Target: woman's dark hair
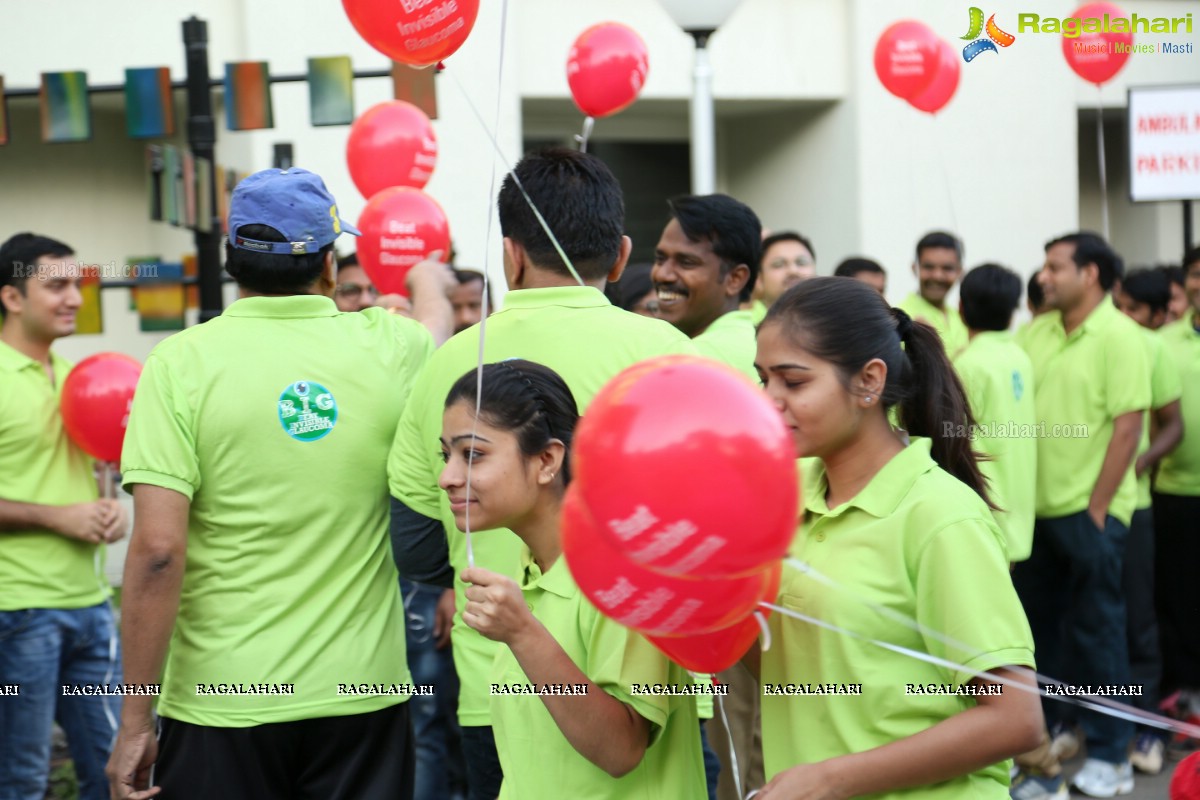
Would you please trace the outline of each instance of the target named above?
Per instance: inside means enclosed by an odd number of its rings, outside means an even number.
[[[574,428],[579,416],[575,399],[568,386],[556,372],[540,364],[520,359],[511,359],[484,365],[482,369],[482,392],[479,396],[479,417],[493,427],[514,433],[521,451],[525,456],[534,456],[544,451],[554,438],[562,441],[567,451],[561,470],[564,486],[570,482],[569,458]],[[447,408],[460,401],[465,401],[475,408],[479,370],[471,369],[456,381],[449,391],[445,403]]]
[[[1152,313],[1167,310],[1171,298],[1170,281],[1165,273],[1157,269],[1146,267],[1131,270],[1122,281],[1121,290],[1137,302],[1150,306]]]
[[[323,272],[326,253],[333,252],[333,243],[324,246],[318,252],[298,255],[256,252],[235,247],[226,240],[226,271],[243,287],[262,294],[273,295],[297,294],[306,291]],[[249,224],[238,227],[238,235],[266,242],[284,242],[288,241],[279,231],[269,225]]]
[[[1022,280],[1016,273],[1000,265],[988,263],[975,267],[965,275],[960,286],[960,303],[963,319],[968,328],[981,331],[1006,331],[1010,325],[1012,315],[1019,305],[1022,292]]]
[[[819,358],[834,363],[844,386],[849,390],[850,379],[872,359],[880,359],[887,367],[887,377],[881,400],[884,409],[897,406],[899,423],[912,435],[926,437],[932,441],[932,457],[945,470],[963,482],[991,505],[985,479],[977,466],[981,456],[972,449],[968,432],[974,430],[975,421],[966,394],[946,355],[940,336],[932,327],[912,320],[903,310],[890,308],[877,292],[865,283],[838,277],[816,277],[790,288],[770,309],[759,329],[778,323],[793,343]]]

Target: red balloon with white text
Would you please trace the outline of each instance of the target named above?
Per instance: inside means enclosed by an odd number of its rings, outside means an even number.
[[[631,561],[669,575],[709,578],[733,578],[759,573],[785,554],[797,527],[798,484],[795,449],[778,412],[766,396],[743,375],[719,362],[694,356],[675,355],[646,360],[623,371],[599,391],[580,422],[573,441],[573,470],[583,502],[602,534]]]
[[[352,25],[367,43],[394,61],[412,66],[432,65],[456,52],[463,44],[474,26],[479,9],[479,0],[343,0],[343,6]]]
[[[437,160],[438,148],[433,126],[428,116],[418,107],[405,101],[394,100],[376,105],[357,118],[351,126],[347,142],[347,162],[352,180],[365,198],[370,198],[380,191],[393,186],[409,186],[420,190],[428,183]]]
[[[943,40],[939,41],[940,63],[933,80],[928,87],[908,99],[909,103],[917,109],[934,115],[947,105],[955,93],[959,82],[961,70],[959,51]]]
[[[893,94],[906,100],[918,94],[931,84],[940,66],[941,52],[938,38],[930,28],[923,23],[911,20],[905,20],[894,23],[886,29],[877,41],[874,53],[874,65],[877,76],[884,87]]]
[[[381,294],[407,294],[405,279],[410,268],[429,256],[433,251],[450,252],[450,233],[446,215],[438,203],[423,191],[409,187],[391,187],[371,197],[360,217],[357,226],[362,234],[358,239],[357,252],[359,262]]]
[[[1109,17],[1110,27],[1113,19],[1129,17],[1123,10],[1114,4],[1105,2],[1094,2],[1080,7],[1072,14],[1072,18],[1079,21],[1080,31],[1078,36],[1062,36],[1062,48],[1064,57],[1073,71],[1082,78],[1099,86],[1112,79],[1125,65],[1129,58],[1134,37],[1132,32],[1100,32],[1105,16]]]

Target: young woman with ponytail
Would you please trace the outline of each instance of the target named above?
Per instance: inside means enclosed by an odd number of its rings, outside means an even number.
[[[936,331],[886,304],[872,288],[856,281],[833,277],[809,279],[777,300],[758,330],[756,369],[806,462],[802,516],[791,555],[809,565],[813,573],[787,568],[777,604],[785,610],[770,617],[773,646],[761,656],[763,741],[768,783],[756,798],[1008,798],[1009,758],[1039,744],[1042,720],[1038,696],[996,681],[992,675],[1036,686],[1025,667],[1034,666],[1030,630],[1010,580],[1001,536],[990,513],[987,491],[970,438],[975,420]],[[836,631],[789,616],[791,611],[841,628]],[[934,664],[917,657],[923,653],[957,666]],[[891,426],[891,408],[908,439]],[[882,647],[870,640],[907,649],[908,653]]]

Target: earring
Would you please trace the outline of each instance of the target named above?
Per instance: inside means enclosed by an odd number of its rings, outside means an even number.
[[[871,395],[867,395],[865,399],[867,403],[871,403],[873,399]]]

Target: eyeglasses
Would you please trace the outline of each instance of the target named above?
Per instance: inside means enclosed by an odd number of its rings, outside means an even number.
[[[651,315],[657,315],[660,311],[659,301],[655,299],[650,299],[634,304],[629,310],[635,313],[643,313]]]
[[[339,297],[351,297],[360,296],[364,292],[369,293],[372,297],[376,297],[378,293],[375,287],[369,284],[365,285],[352,282],[337,284],[335,291]]]

